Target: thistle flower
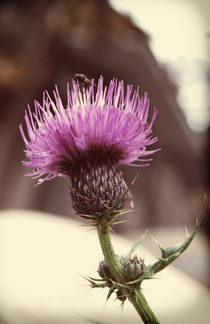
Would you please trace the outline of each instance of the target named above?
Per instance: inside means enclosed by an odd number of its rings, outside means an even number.
[[[114,78],[107,87],[103,87],[103,77],[99,78],[96,94],[94,92],[94,80],[89,88],[82,92],[77,82],[73,81],[73,89],[67,88],[67,104],[65,108],[56,86],[53,100],[47,92],[43,92],[43,104],[34,101],[35,111],[31,112],[30,106],[25,113],[25,120],[28,136],[24,132],[22,125],[19,126],[26,147],[25,154],[29,160],[22,163],[34,171],[28,174],[34,179],[39,178],[38,184],[51,179],[59,175],[69,176],[71,180],[71,191],[73,206],[78,213],[83,214],[101,213],[108,207],[113,206],[125,190],[125,186],[118,165],[149,166],[147,157],[158,150],[147,150],[148,146],[159,140],[152,135],[152,126],[158,112],[155,107],[150,123],[148,122],[149,100],[146,93],[141,98],[138,89],[132,93],[132,85],[127,86],[126,94],[123,81],[119,82]]]

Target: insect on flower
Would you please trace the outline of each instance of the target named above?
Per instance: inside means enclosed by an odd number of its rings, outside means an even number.
[[[89,79],[83,74],[76,73],[73,78],[73,79],[78,85],[78,87],[80,90],[80,92],[83,88],[85,91],[89,89],[92,83],[90,79]],[[94,86],[96,86],[95,83]]]

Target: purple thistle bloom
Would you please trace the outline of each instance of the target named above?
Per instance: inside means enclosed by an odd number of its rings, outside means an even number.
[[[132,93],[132,85],[127,86],[127,92],[125,93],[123,81],[119,82],[115,80],[110,81],[109,87],[103,87],[103,77],[99,78],[96,94],[94,94],[94,80],[88,90],[82,91],[77,83],[73,80],[73,91],[67,86],[67,107],[63,106],[57,87],[54,92],[54,99],[51,99],[48,93],[44,92],[42,105],[35,101],[35,112],[32,113],[29,106],[25,114],[25,121],[29,138],[26,137],[21,124],[19,128],[26,146],[25,153],[29,161],[23,161],[24,165],[33,169],[32,173],[26,174],[34,178],[39,178],[38,184],[51,179],[59,175],[69,175],[73,183],[75,174],[81,174],[81,170],[85,170],[87,177],[87,169],[94,169],[93,173],[97,175],[103,173],[104,166],[110,169],[124,164],[138,166],[148,166],[151,159],[147,159],[147,156],[153,154],[157,150],[146,150],[147,146],[155,143],[158,139],[152,135],[152,126],[157,115],[157,111],[155,108],[150,122],[147,121],[149,108],[149,100],[146,93],[141,99],[138,89]],[[90,182],[88,177],[85,182]]]

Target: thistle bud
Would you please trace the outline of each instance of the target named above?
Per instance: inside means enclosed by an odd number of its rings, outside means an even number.
[[[145,268],[145,266],[143,261],[140,257],[140,260],[136,255],[132,258],[130,258],[125,261],[124,269],[126,274],[129,275],[127,276],[133,280],[134,280],[138,278],[142,275]]]
[[[98,270],[98,274],[99,274],[101,278],[105,278],[115,280],[115,279],[112,275],[109,267],[105,261],[106,260],[104,260],[100,262],[99,265]]]

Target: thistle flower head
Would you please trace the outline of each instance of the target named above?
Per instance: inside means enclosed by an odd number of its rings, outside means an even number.
[[[83,186],[82,196],[97,187],[95,195],[100,196],[104,184],[100,180],[104,178],[108,179],[107,185],[114,191],[113,187],[115,182],[112,177],[115,169],[119,178],[118,166],[124,164],[142,166],[147,166],[150,159],[146,158],[158,150],[147,150],[148,146],[156,142],[157,138],[152,135],[152,126],[158,112],[155,108],[150,122],[148,122],[149,100],[146,93],[141,98],[138,89],[133,92],[130,84],[125,92],[123,81],[112,80],[108,87],[103,87],[103,77],[100,77],[95,94],[94,79],[88,89],[81,89],[78,83],[73,80],[73,89],[67,88],[67,105],[62,103],[57,87],[54,92],[54,98],[51,98],[47,92],[43,92],[43,101],[42,105],[35,101],[35,112],[31,111],[30,106],[25,113],[25,120],[28,136],[24,132],[22,124],[19,128],[26,146],[25,154],[29,161],[23,161],[24,165],[33,169],[28,175],[39,179],[38,184],[51,179],[59,175],[69,176],[76,185],[73,195]],[[86,184],[92,176],[96,175],[95,184],[90,188],[85,188],[80,174],[85,174]],[[107,201],[105,191],[103,200]],[[113,196],[111,202],[108,206],[113,203]],[[87,211],[85,206],[83,212]],[[99,174],[101,179],[97,178]]]
[[[141,99],[137,88],[132,95],[132,86],[127,86],[127,93],[125,94],[123,81],[111,80],[109,87],[103,87],[103,78],[100,77],[95,95],[93,83],[84,94],[75,82],[73,82],[73,90],[67,89],[67,104],[65,108],[58,93],[57,86],[54,92],[54,99],[51,99],[47,92],[44,92],[42,105],[35,101],[35,110],[32,114],[30,107],[25,113],[25,121],[29,138],[26,137],[21,124],[20,129],[26,148],[25,153],[29,161],[23,161],[24,165],[35,170],[30,174],[34,178],[40,178],[44,177],[43,181],[51,179],[59,175],[69,175],[73,172],[80,169],[80,166],[87,162],[91,164],[100,165],[103,163],[113,165],[127,164],[132,165],[137,161],[143,162],[138,166],[147,166],[148,159],[144,159],[158,150],[146,150],[147,146],[156,142],[158,137],[152,137],[152,126],[157,114],[156,108],[150,122],[147,121],[149,108],[149,100],[146,93]]]

